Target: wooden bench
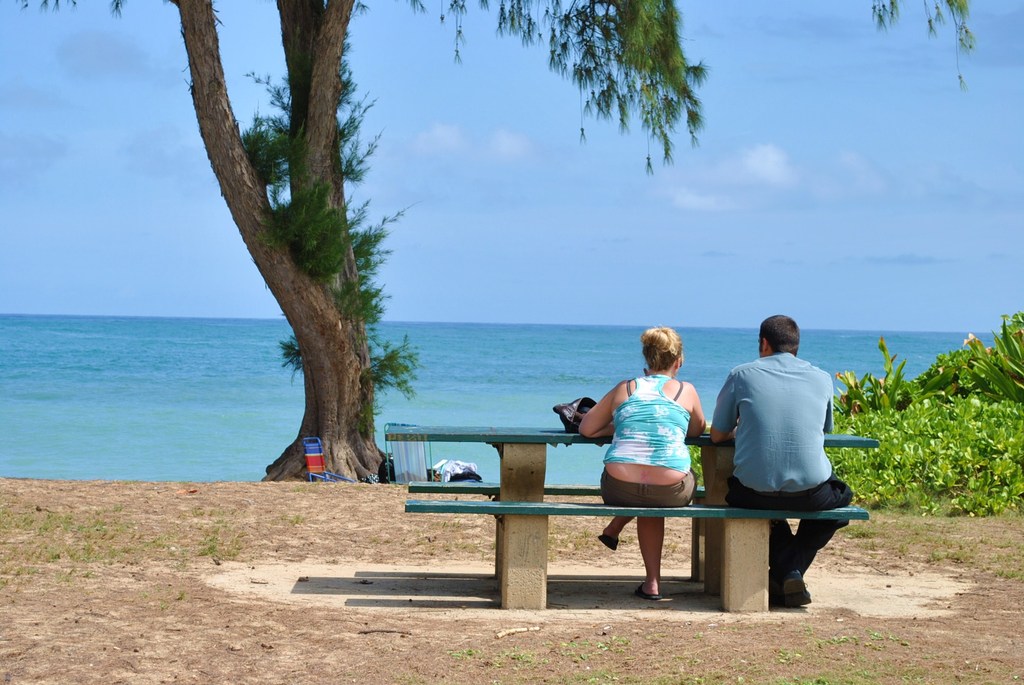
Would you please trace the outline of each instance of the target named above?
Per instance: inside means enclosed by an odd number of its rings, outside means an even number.
[[[724,529],[721,549],[722,569],[720,583],[722,608],[726,611],[768,611],[768,543],[771,520],[788,519],[868,520],[868,511],[856,506],[849,506],[831,510],[807,512],[746,509],[723,505],[699,504],[676,508],[628,507],[589,503],[536,501],[520,502],[489,500],[407,500],[405,511],[410,513],[457,514],[482,514],[504,517],[533,516],[588,516],[609,517],[613,516],[691,518],[695,521],[710,519],[721,521]],[[535,540],[530,543],[546,549],[548,540]],[[546,583],[546,575],[540,581]]]

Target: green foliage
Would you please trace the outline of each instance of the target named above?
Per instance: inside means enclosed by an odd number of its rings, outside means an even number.
[[[415,392],[411,384],[417,363],[418,357],[407,336],[403,337],[402,343],[396,345],[383,340],[375,333],[372,339],[372,347],[376,350],[370,370],[371,375],[375,388],[379,389],[396,388],[408,397],[414,396]]]
[[[289,138],[280,129],[280,122],[276,119],[257,116],[252,127],[242,133],[243,146],[258,176],[271,188],[279,188],[288,180],[288,159],[291,155]]]
[[[348,221],[350,242],[360,278],[358,282],[346,282],[337,287],[334,294],[336,305],[344,315],[359,318],[372,325],[380,321],[384,311],[384,304],[387,299],[381,288],[375,285],[380,267],[391,253],[381,246],[388,234],[387,226],[399,219],[401,214],[384,217],[378,224],[366,225],[368,206],[368,202],[358,206],[348,205],[349,217]]]
[[[880,441],[880,448],[871,450],[838,450],[833,453],[833,463],[838,474],[852,486],[860,502],[870,506],[894,506],[934,514],[944,509],[953,514],[986,515],[1021,509],[1024,498],[1024,405],[1012,402],[989,403],[978,397],[928,398],[912,404],[900,412],[866,412],[851,416],[837,416],[836,430],[874,437]]]
[[[318,183],[293,190],[287,200],[276,198],[265,224],[267,231],[266,235],[270,244],[288,249],[293,259],[305,273],[318,282],[330,283],[342,268],[347,251],[346,241],[347,227],[344,212],[335,208],[330,203],[331,189],[327,183]]]
[[[904,507],[934,514],[944,508],[954,514],[985,515],[1020,509],[1024,500],[1024,311],[1010,317],[1005,317],[991,349],[970,335],[963,349],[943,354],[922,374],[910,382],[903,380],[903,363],[895,366],[883,339],[878,343],[885,360],[885,376],[880,379],[868,374],[859,379],[850,371],[836,376],[848,389],[836,399],[836,430],[875,437],[882,443],[878,450],[842,450],[834,465],[866,504]]]
[[[993,348],[986,348],[979,339],[971,335],[966,344],[971,353],[968,364],[973,374],[973,381],[979,392],[997,400],[1005,398],[1024,403],[1024,312],[1019,312],[1011,318],[1004,315],[1000,333],[995,336]]]
[[[924,2],[924,9],[929,35],[935,37],[938,33],[938,28],[946,23],[947,15],[952,19],[956,38],[956,51],[958,67],[958,77],[961,89],[966,90],[966,82],[959,68],[959,54],[972,52],[975,46],[975,36],[967,24],[969,16],[969,0],[936,0],[932,3]],[[873,0],[872,11],[878,28],[884,30],[896,23],[900,15],[900,0]]]
[[[879,379],[869,373],[859,378],[851,371],[839,372],[836,377],[846,388],[835,401],[838,413],[853,414],[868,411],[903,410],[912,403],[931,397],[951,398],[972,396],[982,394],[995,401],[1006,400],[1024,403],[1024,312],[1019,312],[1011,317],[1003,317],[1001,332],[995,335],[994,347],[988,348],[971,334],[965,342],[965,348],[940,355],[926,371],[911,381],[906,381],[903,375],[905,361],[894,367],[896,355],[890,355],[883,337],[878,344],[883,356],[885,375]]]
[[[948,398],[955,397],[965,397],[975,394],[977,390],[974,383],[974,376],[970,368],[970,360],[973,353],[968,349],[958,349],[937,356],[936,361],[924,372],[914,380],[922,389]]]
[[[708,75],[703,64],[689,64],[680,41],[682,20],[674,2],[667,0],[639,0],[629,3],[600,0],[584,3],[542,2],[538,0],[508,0],[500,4],[498,12],[498,33],[519,37],[527,45],[546,41],[549,49],[549,65],[552,70],[570,79],[579,89],[585,100],[584,113],[602,118],[617,118],[622,129],[628,129],[631,117],[637,115],[645,131],[661,145],[664,162],[672,161],[671,135],[681,121],[685,122],[693,142],[703,125],[700,101],[695,92]],[[465,0],[449,0],[449,10],[456,19],[456,42],[462,42],[461,18],[466,12]]]
[[[866,374],[858,380],[852,371],[839,372],[836,378],[848,388],[836,399],[836,408],[845,413],[854,414],[868,410],[877,411],[902,410],[911,403],[913,388],[904,378],[903,371],[906,359],[894,367],[895,355],[890,356],[884,337],[880,337],[878,346],[883,355],[885,375],[880,379],[870,374]]]
[[[295,375],[303,373],[303,364],[301,352],[297,341],[294,334],[287,339],[279,342],[279,347],[282,353],[282,366],[292,370],[293,380]]]
[[[411,381],[415,379],[415,370],[418,364],[418,355],[406,335],[398,345],[384,340],[375,328],[370,330],[371,365],[367,372],[369,381],[378,389],[395,388],[408,397],[412,397],[416,394]],[[293,375],[303,372],[302,354],[294,335],[278,344],[282,353],[282,366],[293,370]]]

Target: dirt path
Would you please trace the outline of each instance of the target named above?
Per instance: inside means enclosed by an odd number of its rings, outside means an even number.
[[[1024,522],[1020,519],[934,519],[874,514],[871,522],[853,522],[820,557],[808,580],[815,601],[808,607],[754,615],[726,614],[688,578],[689,524],[669,525],[666,550],[668,601],[647,603],[631,595],[643,569],[632,530],[614,554],[595,541],[595,520],[553,519],[548,611],[501,611],[491,574],[493,524],[486,519],[403,514],[404,491],[400,487],[243,483],[170,484],[0,480],[0,675],[5,683],[508,683],[561,682],[598,683],[1012,683],[1024,678],[1021,635],[1024,624]]]

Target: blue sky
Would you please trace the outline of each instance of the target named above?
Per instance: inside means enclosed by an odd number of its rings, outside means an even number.
[[[393,253],[380,279],[391,297],[386,318],[398,320],[753,327],[768,314],[790,313],[806,328],[988,332],[998,327],[1000,315],[1024,309],[1024,138],[1019,121],[1024,107],[1024,0],[977,1],[970,24],[977,36],[977,51],[958,60],[970,90],[960,91],[953,29],[929,39],[920,4],[906,3],[900,24],[886,33],[874,29],[869,2],[686,3],[682,5],[686,54],[709,67],[709,80],[700,92],[707,124],[695,149],[680,131],[673,164],[645,174],[645,156],[658,153],[637,125],[623,136],[615,122],[583,119],[587,141],[580,143],[581,101],[575,87],[547,70],[545,50],[495,36],[495,15],[471,7],[460,65],[453,60],[453,24],[440,22],[441,1],[417,15],[403,1],[383,0],[353,21],[351,60],[357,84],[375,102],[363,130],[383,135],[367,181],[351,193],[356,201],[371,200],[371,217],[407,210],[387,241]],[[199,136],[187,87],[187,62],[173,5],[135,0],[115,19],[106,1],[83,0],[77,9],[47,12],[0,4],[0,313],[260,317],[279,315],[223,204]],[[269,2],[220,3],[222,49],[236,116],[244,128],[268,100],[246,74],[283,74],[275,4]]]

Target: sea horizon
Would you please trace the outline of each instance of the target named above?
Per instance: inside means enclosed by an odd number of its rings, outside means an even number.
[[[647,324],[586,323],[477,321],[439,321],[396,319],[383,319],[380,324],[413,325],[443,325],[468,326],[481,325],[490,326],[587,327],[645,329],[654,325],[664,325],[679,329],[723,330],[727,331],[738,330],[748,331],[758,329],[760,321],[748,326],[729,326],[661,323]],[[135,319],[150,320],[218,321],[287,322],[283,314],[275,317],[174,315],[150,314],[93,314],[23,313],[0,312],[0,317],[21,318],[47,318],[131,320]],[[801,331],[813,332],[817,331],[843,333],[888,333],[961,334],[959,330],[951,328],[942,330],[922,329],[905,329],[870,327],[846,327],[838,328],[801,326]],[[984,333],[988,334],[998,328],[998,322],[994,322]],[[975,331],[964,330],[962,334],[972,333],[979,337]]]
[[[5,352],[0,367],[0,476],[114,480],[175,481],[257,480],[297,435],[305,405],[302,379],[283,366],[279,343],[291,334],[285,318],[0,314],[0,340]],[[629,325],[420,322],[383,321],[376,327],[383,338],[395,344],[408,337],[419,356],[412,398],[392,390],[379,392],[375,425],[377,446],[387,452],[383,437],[386,424],[562,427],[552,406],[583,396],[599,398],[618,381],[642,372],[638,335],[646,327]],[[965,333],[941,332],[805,329],[799,355],[828,372],[883,373],[878,337],[885,337],[891,354],[906,362],[905,377],[912,378],[933,364],[936,355],[961,347]],[[680,327],[686,358],[680,377],[695,384],[707,415],[730,368],[756,357],[755,328]],[[553,450],[546,475],[551,483],[597,481],[602,450],[591,445]],[[497,480],[498,462],[495,450],[479,445],[440,444],[427,446],[430,464],[444,458],[473,462],[486,480]]]

